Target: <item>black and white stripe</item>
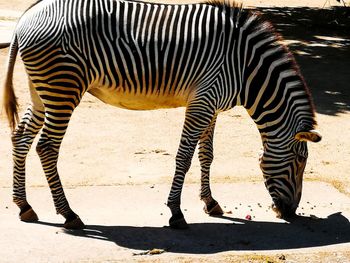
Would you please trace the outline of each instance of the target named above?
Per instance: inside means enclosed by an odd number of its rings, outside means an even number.
[[[216,201],[212,198],[209,183],[209,171],[213,156],[213,135],[217,114],[238,105],[244,106],[256,123],[261,134],[264,147],[261,165],[267,187],[279,211],[285,214],[296,209],[301,196],[302,175],[307,155],[305,140],[317,141],[321,137],[313,130],[315,123],[313,106],[306,87],[291,55],[279,40],[270,24],[261,20],[259,16],[236,7],[217,3],[178,5],[112,0],[42,0],[32,7],[21,18],[16,29],[13,46],[18,46],[29,77],[33,104],[28,110],[14,133],[14,199],[23,212],[30,207],[26,201],[24,182],[24,167],[25,157],[36,134],[42,129],[37,149],[50,186],[57,212],[71,221],[77,218],[66,200],[57,170],[57,161],[60,145],[72,114],[85,92],[89,92],[107,103],[124,108],[138,110],[179,107],[187,107],[186,116],[179,148],[176,158],[176,169],[168,203],[173,215],[169,223],[174,227],[186,227],[180,208],[180,198],[185,175],[190,166],[195,147],[199,142],[199,156],[202,174],[201,197],[206,205],[206,211],[211,214],[222,212]],[[8,115],[11,123],[15,122],[15,112]],[[9,75],[14,67],[9,66]]]

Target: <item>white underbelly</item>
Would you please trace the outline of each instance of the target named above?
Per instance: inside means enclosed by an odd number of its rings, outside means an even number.
[[[176,96],[171,94],[167,95],[151,94],[130,93],[126,92],[121,89],[115,89],[100,87],[98,88],[94,88],[89,90],[89,94],[90,93],[105,103],[118,107],[133,110],[150,110],[166,108],[186,107],[189,95],[189,92],[185,92]]]

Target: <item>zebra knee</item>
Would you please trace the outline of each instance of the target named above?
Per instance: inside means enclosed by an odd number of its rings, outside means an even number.
[[[187,151],[182,151],[177,153],[175,160],[176,158],[176,164],[177,170],[182,172],[185,175],[188,171],[191,165],[192,157],[194,155]]]
[[[45,150],[44,144],[39,141],[36,146],[36,151],[40,158],[43,154],[44,154]]]
[[[41,159],[47,155],[47,154],[51,154],[53,153],[56,155],[58,155],[58,151],[56,149],[54,144],[50,139],[46,138],[40,138],[36,146],[36,151],[37,153]]]

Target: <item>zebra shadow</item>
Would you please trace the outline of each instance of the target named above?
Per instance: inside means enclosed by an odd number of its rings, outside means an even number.
[[[291,222],[280,223],[272,222],[251,221],[225,216],[221,216],[225,223],[201,223],[189,224],[189,229],[183,230],[174,230],[167,227],[158,227],[87,225],[85,230],[65,231],[66,234],[76,236],[101,240],[103,242],[112,242],[121,247],[138,250],[149,250],[154,248],[163,249],[168,252],[180,253],[203,254],[208,254],[233,250],[265,250],[288,249],[304,248],[340,244],[350,242],[350,221],[339,212],[331,215],[324,219],[318,219],[299,216]],[[37,222],[41,224],[61,227],[61,225],[42,222]]]

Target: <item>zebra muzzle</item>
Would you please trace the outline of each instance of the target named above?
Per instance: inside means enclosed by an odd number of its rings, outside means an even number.
[[[271,207],[274,212],[276,213],[276,217],[279,218],[284,219],[288,219],[292,218],[296,216],[296,212],[297,206],[294,206],[286,203],[279,199],[278,200],[274,201]]]

